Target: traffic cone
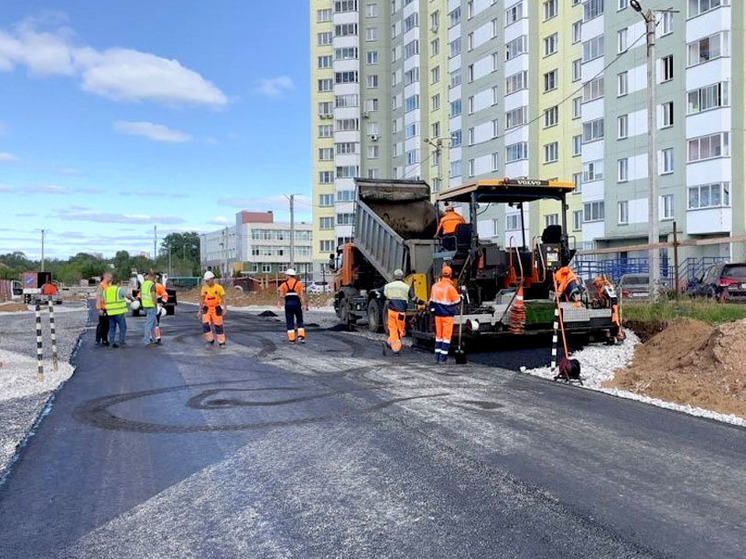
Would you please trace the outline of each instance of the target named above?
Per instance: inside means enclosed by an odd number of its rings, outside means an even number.
[[[523,286],[520,284],[513,303],[511,307],[509,320],[510,324],[509,331],[513,334],[523,334],[526,318],[526,314],[524,302],[524,297]]]

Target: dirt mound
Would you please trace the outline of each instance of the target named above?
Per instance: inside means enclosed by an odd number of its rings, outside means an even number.
[[[618,371],[614,379],[604,386],[627,390],[682,404],[686,404],[746,418],[746,324],[746,320],[727,323],[714,328],[703,322],[686,318],[680,318],[671,322],[665,330],[637,349],[633,361],[626,369]]]
[[[7,303],[0,304],[0,312],[11,312],[26,311],[28,310],[28,306],[24,304],[16,302],[9,302]]]

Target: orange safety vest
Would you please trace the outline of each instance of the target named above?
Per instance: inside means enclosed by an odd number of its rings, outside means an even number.
[[[577,282],[577,277],[574,273],[569,267],[565,266],[560,268],[555,272],[555,276],[557,283],[557,290],[560,295],[564,294],[568,286],[573,282]]]
[[[461,300],[460,295],[449,278],[441,278],[438,282],[433,285],[431,289],[430,304],[431,311],[437,316],[455,316],[459,311],[459,304]]]
[[[298,298],[302,295],[303,291],[303,284],[299,280],[292,278],[294,279],[294,283],[291,288],[289,279],[284,282],[281,285],[279,289],[280,295],[284,297],[286,300],[290,297]]]

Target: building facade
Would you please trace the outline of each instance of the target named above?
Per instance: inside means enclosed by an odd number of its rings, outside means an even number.
[[[432,185],[433,193],[477,179],[511,177],[573,180],[578,187],[568,200],[568,231],[577,249],[613,248],[646,243],[648,224],[648,148],[645,20],[624,0],[311,0],[314,173],[314,266],[317,270],[337,244],[352,236],[354,177],[420,178]],[[671,1],[643,0],[643,9],[657,11],[656,46],[656,117],[661,241],[671,240],[675,222],[680,240],[744,234],[746,209],[741,179],[744,171],[744,66],[731,62],[743,58],[746,12],[743,3],[724,0],[687,0],[670,13]],[[503,245],[528,243],[548,225],[561,223],[559,203],[544,200],[524,209],[526,231],[520,231],[519,208],[491,208],[480,214],[479,233]],[[682,248],[682,258],[705,256],[745,257],[739,244]],[[647,256],[645,252],[624,252],[615,257]]]
[[[274,223],[272,212],[255,212],[241,211],[236,214],[236,224],[200,236],[200,257],[202,269],[219,271],[222,276],[238,274],[249,275],[272,275],[284,272],[291,264],[290,224],[282,223]],[[312,226],[305,223],[295,224],[294,264],[296,270],[301,276],[311,272]]]

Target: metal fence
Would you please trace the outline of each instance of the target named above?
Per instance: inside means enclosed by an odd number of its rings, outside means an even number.
[[[624,274],[649,274],[648,258],[615,258],[617,259],[575,260],[572,265],[575,272],[582,278],[587,280],[597,276],[604,275],[610,278],[612,282],[618,283]],[[678,282],[680,286],[685,286],[702,275],[706,269],[715,264],[729,261],[728,257],[701,257],[685,259],[679,263]],[[673,262],[666,258],[661,258],[661,279],[672,285],[675,274]]]

